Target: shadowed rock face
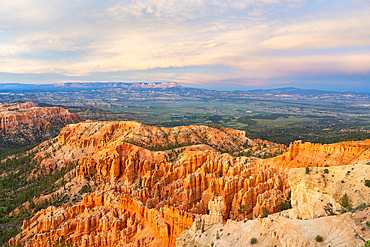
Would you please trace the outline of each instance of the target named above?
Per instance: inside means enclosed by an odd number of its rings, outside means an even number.
[[[15,104],[0,104],[0,136],[1,140],[4,145],[28,145],[45,140],[57,135],[62,128],[68,124],[83,121],[84,119],[76,114],[70,113],[67,110],[60,107],[41,107],[37,104],[32,102],[25,102],[27,103]]]
[[[239,211],[241,205],[246,205],[246,217],[250,219],[261,215],[266,209],[272,213],[279,211],[280,205],[289,195],[288,170],[293,167],[298,167],[296,160],[311,155],[311,160],[320,151],[324,157],[330,154],[355,151],[349,146],[354,146],[363,150],[361,158],[369,158],[368,147],[370,143],[347,143],[337,150],[330,145],[315,146],[296,143],[291,146],[289,152],[272,159],[252,159],[245,157],[234,157],[227,153],[222,153],[217,150],[242,150],[249,144],[258,145],[244,136],[244,132],[231,129],[202,126],[184,126],[173,128],[162,128],[144,125],[137,122],[96,122],[91,121],[66,126],[54,140],[42,144],[37,148],[39,152],[36,156],[39,166],[32,174],[61,168],[70,162],[76,164],[74,181],[89,181],[94,191],[84,195],[82,200],[73,205],[47,209],[44,214],[36,214],[30,221],[31,225],[40,222],[35,229],[35,234],[25,246],[51,246],[61,235],[77,246],[162,246],[174,246],[178,236],[193,223],[195,216],[207,214],[207,204],[216,198],[222,198],[221,216],[223,220],[244,218],[244,214]],[[25,222],[22,242],[26,240],[29,231]],[[343,162],[353,162],[343,158]]]

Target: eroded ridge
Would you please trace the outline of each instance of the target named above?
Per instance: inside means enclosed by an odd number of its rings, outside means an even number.
[[[288,172],[290,168],[306,166],[310,163],[321,161],[317,166],[347,165],[359,160],[368,159],[370,142],[351,142],[334,145],[319,145],[297,142],[291,145],[288,152],[271,159],[260,159],[242,156],[238,157],[219,151],[228,150],[237,152],[258,144],[246,137],[244,132],[225,128],[202,126],[184,126],[173,128],[162,128],[144,125],[137,122],[90,122],[67,125],[56,139],[43,143],[37,148],[39,152],[35,158],[39,163],[32,175],[58,169],[74,163],[75,168],[68,175],[74,174],[70,191],[84,183],[91,187],[91,192],[84,194],[81,201],[57,208],[51,207],[35,215],[29,223],[25,221],[22,234],[9,242],[13,245],[24,242],[28,246],[51,246],[62,237],[77,246],[174,246],[177,238],[184,230],[190,227],[197,216],[207,215],[209,202],[222,199],[223,207],[218,207],[217,215],[222,221],[250,219],[269,213],[281,211],[281,204],[286,202],[290,196],[290,186],[288,180]]]

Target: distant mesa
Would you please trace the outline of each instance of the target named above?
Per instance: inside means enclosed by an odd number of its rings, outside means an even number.
[[[70,89],[76,88],[77,89],[85,89],[118,88],[128,88],[126,89],[132,88],[155,89],[178,88],[183,88],[182,86],[176,83],[172,82],[137,82],[133,83],[115,82],[65,82],[67,83],[44,84],[23,84],[19,83],[5,84],[0,84],[0,89],[7,90],[33,90],[37,89],[44,90],[54,90],[59,88]]]

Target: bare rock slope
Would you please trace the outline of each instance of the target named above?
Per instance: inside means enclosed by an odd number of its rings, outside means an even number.
[[[63,127],[69,124],[79,122],[85,120],[76,114],[70,113],[67,110],[60,107],[40,107],[38,104],[31,102],[17,104],[13,103],[4,103],[0,104],[0,140],[2,144],[1,147],[5,148],[8,146],[17,146],[28,145],[49,139],[57,135]]]
[[[294,177],[289,176],[291,168],[311,166],[311,169],[326,169],[324,165],[334,166],[351,165],[370,158],[370,141],[345,143],[330,145],[319,145],[297,142],[291,145],[288,152],[271,159],[259,159],[241,156],[235,157],[224,151],[237,152],[258,144],[246,137],[244,132],[226,128],[203,126],[183,126],[172,128],[163,128],[144,125],[138,122],[105,122],[89,121],[66,126],[57,137],[38,146],[36,158],[38,165],[31,175],[47,174],[65,167],[75,167],[67,174],[75,177],[62,189],[63,193],[73,193],[83,184],[89,185],[92,191],[83,195],[81,200],[73,200],[61,207],[51,207],[35,214],[28,222],[24,222],[23,232],[9,242],[13,245],[22,244],[29,246],[51,246],[63,237],[76,246],[175,246],[181,238],[183,232],[197,222],[205,222],[210,230],[213,223],[223,221],[251,219],[261,216],[266,212],[275,213],[281,210],[281,204],[289,200],[291,189],[298,187],[303,181],[292,182]],[[266,222],[251,221],[246,223],[247,228],[240,232],[244,236],[233,235],[226,244],[243,242],[234,242],[251,237],[250,233],[257,232],[283,246],[295,236],[291,231],[292,238],[284,235],[282,224],[295,231],[295,224],[302,224],[306,221],[288,219],[284,216],[277,215],[276,221]],[[295,242],[299,247],[311,240],[311,235],[307,235],[307,239],[302,237],[303,244]],[[181,242],[204,240],[198,233],[196,240],[189,237]],[[303,214],[297,206],[289,215]],[[301,197],[293,195],[298,205],[305,202]],[[312,224],[308,229],[324,219],[313,219]],[[242,205],[246,208],[245,214],[239,210]],[[313,170],[309,175],[316,180]],[[335,170],[329,171],[329,175],[335,174]],[[206,216],[209,208],[211,217]],[[234,226],[243,227],[240,222]],[[272,236],[276,227],[276,237]]]
[[[289,182],[292,192],[292,209],[270,215],[266,218],[260,218],[252,220],[238,221],[227,221],[226,226],[222,222],[212,225],[204,224],[203,231],[200,226],[196,227],[194,222],[192,227],[182,233],[176,241],[176,246],[181,247],[200,246],[198,247],[215,246],[233,247],[242,246],[330,246],[364,246],[364,241],[370,239],[370,206],[368,200],[370,196],[370,188],[365,185],[365,181],[370,175],[370,165],[366,165],[369,160],[354,165],[325,168],[319,168],[306,174],[306,169],[298,168],[289,171]],[[346,193],[353,208],[357,207],[357,211],[340,214],[335,209],[341,209],[340,200]],[[329,216],[325,215],[324,206],[328,203],[333,203],[335,215]],[[317,241],[317,236],[322,237],[322,242]],[[362,206],[365,202],[366,208]]]

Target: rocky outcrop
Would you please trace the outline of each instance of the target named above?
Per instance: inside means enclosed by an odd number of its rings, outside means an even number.
[[[42,214],[38,215],[37,234],[28,241],[29,246],[48,246],[62,236],[77,246],[117,246],[121,245],[134,246],[174,246],[178,236],[193,224],[195,218],[197,223],[196,230],[203,224],[209,228],[226,221],[253,219],[266,214],[280,211],[284,202],[289,198],[292,186],[288,181],[289,169],[308,165],[311,154],[311,162],[326,161],[329,165],[350,164],[358,160],[369,158],[369,141],[328,145],[303,144],[299,142],[291,145],[288,152],[272,159],[261,159],[233,156],[219,150],[243,150],[250,141],[243,132],[229,129],[200,126],[184,126],[172,128],[162,128],[144,125],[137,122],[102,122],[88,121],[66,126],[57,138],[42,144],[38,147],[39,152],[36,156],[39,166],[33,173],[36,177],[40,170],[55,170],[72,163],[75,167],[73,172],[76,181],[92,181],[92,192],[84,195],[82,201],[73,205],[54,209],[53,216],[44,219]],[[24,227],[24,237],[28,229],[26,223]],[[327,163],[320,162],[317,166],[323,166]]]
[[[236,222],[231,220],[225,225],[219,223],[204,229],[204,233],[200,228],[195,232],[190,229],[185,231],[176,239],[176,247],[191,247],[195,246],[202,247],[212,246],[227,247],[262,246],[273,246],[280,247],[291,246],[298,247],[317,246],[364,246],[364,242],[361,238],[366,239],[370,239],[370,230],[366,227],[366,223],[370,215],[370,207],[363,211],[359,211],[353,214],[349,213],[335,216],[306,220],[291,219],[277,214],[271,215],[267,218]],[[315,238],[319,235],[323,238],[322,242],[317,242]],[[254,238],[255,244],[250,243]]]
[[[214,224],[223,223],[222,211],[225,209],[225,205],[223,201],[223,197],[218,197],[213,201],[209,201],[208,206],[208,210],[211,212],[208,214],[206,214],[201,217],[196,217],[193,224],[190,229],[191,231],[195,232],[202,228],[204,231],[204,228]]]
[[[17,111],[32,108],[36,107],[40,107],[37,103],[31,102],[26,102],[24,103],[18,103],[20,104],[12,103],[0,103],[0,112],[3,111],[12,111],[14,110]]]
[[[370,173],[369,159],[354,165],[319,168],[314,168],[306,175],[306,168],[297,168],[289,170],[289,183],[291,187],[292,204],[293,208],[283,212],[270,215],[266,218],[260,218],[252,220],[236,221],[228,220],[225,226],[222,222],[209,225],[205,224],[200,218],[196,219],[192,227],[181,234],[176,241],[176,247],[183,247],[198,246],[203,247],[210,246],[249,246],[252,240],[259,246],[352,246],[364,246],[364,241],[370,239],[370,231],[368,225],[370,214],[369,200],[370,190],[365,184],[366,178]],[[340,214],[336,209],[341,209],[340,200],[346,193],[353,208],[358,208],[355,212]],[[333,204],[331,216],[327,216],[323,207],[329,203]],[[322,237],[322,243],[316,240],[317,235]],[[203,214],[202,218],[207,216]]]
[[[305,169],[290,169],[288,178],[291,189],[291,200],[293,208],[291,213],[293,218],[297,216],[304,219],[321,217],[327,215],[324,209],[326,205],[331,204],[333,213],[338,213],[341,209],[340,200],[346,193],[351,203],[353,209],[364,204],[368,205],[370,196],[370,188],[365,185],[365,180],[370,180],[370,166],[367,164],[370,160],[366,160],[355,165],[318,168],[311,168],[308,174]]]
[[[156,246],[164,246],[169,245],[175,241],[175,238],[192,224],[194,217],[180,210],[166,206],[159,210],[152,208],[145,207],[142,202],[125,194],[129,191],[126,185],[120,184],[121,185],[106,186],[103,190],[89,194],[85,194],[82,201],[74,206],[64,205],[60,208],[51,207],[38,213],[28,222],[24,223],[23,231],[32,225],[35,235],[31,240],[26,243],[26,246],[53,246],[52,243],[63,236],[66,239],[72,244],[78,246],[118,246],[121,244],[131,246],[136,246],[137,242],[141,246],[149,244]],[[12,240],[11,244],[16,242],[16,240]]]
[[[0,137],[1,141],[5,146],[8,145],[28,145],[48,139],[57,135],[62,128],[68,124],[83,121],[84,119],[76,114],[70,113],[67,110],[60,107],[41,107],[37,104],[32,102],[25,102],[27,103],[15,104],[2,104],[0,107]]]
[[[209,211],[209,215],[204,215],[203,214],[202,219],[205,225],[211,225],[224,222],[223,221],[222,212],[225,208],[225,205],[222,197],[218,197],[220,198],[217,198],[213,201],[209,201],[208,206]]]
[[[158,150],[158,151],[178,148],[184,146],[199,144],[206,144],[218,150],[240,150],[247,143],[249,139],[245,137],[245,132],[227,128],[217,128],[205,126],[182,126],[170,128],[150,126],[137,122],[118,122],[107,122],[109,123],[95,122],[83,123],[76,125],[67,126],[59,136],[59,142],[66,142],[71,145],[77,146],[81,148],[101,146],[103,144],[109,144],[114,141],[118,141],[130,143],[151,150]]]
[[[28,125],[35,126],[45,124],[49,122],[59,121],[69,123],[74,123],[83,120],[82,118],[77,115],[67,112],[69,111],[60,107],[41,107],[37,104],[32,102],[27,102],[25,103],[19,104],[6,107],[0,107],[0,128],[7,131],[11,131],[13,127],[24,125]]]
[[[274,158],[260,161],[261,163],[269,165],[280,171],[288,170],[292,168],[303,167],[314,167],[335,166],[350,165],[360,161],[370,158],[370,140],[364,140],[366,141],[346,142],[331,144],[315,144],[307,142],[297,141],[290,145],[288,152]]]
[[[271,146],[276,146],[280,148],[281,149],[286,150],[287,148],[287,146],[283,144],[274,143],[267,140],[255,139],[253,139],[254,142],[260,144],[260,145]]]

